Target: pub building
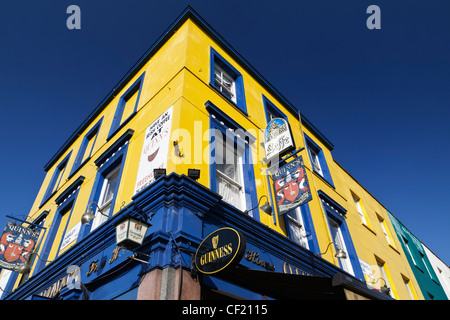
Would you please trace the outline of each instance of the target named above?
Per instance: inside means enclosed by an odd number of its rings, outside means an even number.
[[[24,262],[14,261],[14,268],[2,270],[2,299],[9,300],[116,300],[315,299],[393,299],[388,295],[369,286],[358,262],[358,255],[347,231],[342,239],[332,238],[333,233],[319,222],[324,221],[324,212],[331,211],[344,227],[347,211],[345,205],[334,199],[330,177],[334,174],[332,165],[325,166],[323,156],[306,141],[323,146],[331,143],[302,115],[195,11],[189,6],[181,14],[71,136],[45,166],[47,174],[27,220],[10,219],[25,230],[41,230],[32,252],[23,252]],[[296,225],[291,212],[301,213],[304,222]],[[249,93],[249,89],[258,91],[258,101]],[[323,176],[318,178],[314,168],[319,165]],[[215,161],[205,161],[205,157],[215,157]]]

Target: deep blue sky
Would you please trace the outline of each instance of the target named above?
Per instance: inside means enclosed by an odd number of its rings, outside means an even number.
[[[305,114],[335,145],[333,157],[399,219],[424,243],[446,263],[450,265],[450,215],[448,203],[450,196],[450,124],[450,1],[311,0],[307,1],[228,0],[224,1],[106,1],[9,1],[0,7],[0,95],[2,156],[0,160],[0,229],[6,224],[5,214],[27,215],[45,175],[43,167],[72,133],[139,58],[189,3],[201,15],[287,98]],[[81,30],[67,30],[66,25],[66,7],[76,3],[81,9]],[[368,30],[366,26],[366,7],[376,3],[381,9],[381,30]]]

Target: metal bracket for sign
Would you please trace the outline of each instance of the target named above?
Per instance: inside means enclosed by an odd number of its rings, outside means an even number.
[[[276,167],[282,162],[287,160],[292,157],[296,156],[297,154],[305,149],[305,147],[303,147],[293,152],[289,155],[284,158],[283,158],[275,164],[270,166],[270,167],[266,169],[266,174],[272,169],[275,167]]]
[[[43,227],[33,223],[29,222],[25,220],[18,219],[18,218],[7,215],[6,216],[6,217],[23,223],[26,223],[32,226],[42,229],[46,230],[48,228]]]
[[[284,158],[283,158],[275,164],[266,169],[266,174],[268,186],[271,191],[272,189],[272,184],[270,183],[269,176],[273,181],[273,177],[269,174],[268,174],[270,170],[277,166],[282,162],[292,157],[297,156],[297,154],[305,149],[305,147],[303,147],[293,152],[289,155]],[[272,194],[272,192],[270,192],[270,199],[272,208],[274,208],[274,202]],[[277,216],[275,213],[273,216],[273,222],[276,226],[277,224],[277,220],[276,222]]]

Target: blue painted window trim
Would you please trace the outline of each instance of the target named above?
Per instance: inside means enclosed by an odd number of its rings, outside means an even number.
[[[247,109],[245,96],[245,92],[243,78],[242,74],[235,68],[224,58],[215,50],[211,46],[210,51],[210,85],[214,88],[224,97],[234,105],[246,115],[247,115]],[[217,64],[223,69],[235,80],[236,102],[234,102],[228,97],[221,92],[219,88],[217,88],[215,84],[214,71],[214,65]]]
[[[136,80],[120,98],[118,103],[108,136],[107,141],[109,141],[124,125],[130,121],[133,116],[137,113],[137,109],[139,102],[143,84],[144,80],[145,72],[143,72],[141,76]],[[125,106],[127,102],[137,91],[137,96],[135,105],[132,114],[126,119],[122,119],[123,114]]]
[[[44,268],[46,264],[43,260],[47,260],[51,250],[55,243],[57,233],[60,227],[61,221],[64,214],[69,214],[66,224],[64,228],[63,236],[59,240],[58,249],[55,257],[58,257],[59,252],[62,241],[67,230],[68,223],[71,219],[71,217],[75,203],[79,193],[79,188],[84,181],[84,177],[80,177],[65,190],[62,195],[58,197],[57,202],[58,207],[52,222],[47,236],[41,252],[40,257],[42,260],[38,259],[35,269],[34,273],[38,272]]]
[[[269,112],[275,115],[276,117],[286,119],[284,120],[288,121],[288,117],[278,108],[266,97],[263,95],[262,94],[262,98],[265,111],[266,121],[267,125],[269,122]]]
[[[72,153],[72,151],[70,151],[68,155],[58,164],[53,174],[42,201],[39,207],[40,208],[47,202],[49,198],[55,194],[58,189],[65,172],[69,160]],[[57,181],[59,176],[60,177],[59,181]]]
[[[91,129],[84,137],[76,158],[70,174],[69,178],[73,176],[91,157],[98,135],[103,120],[103,116]],[[93,140],[92,146],[91,146],[90,150],[86,150],[89,142]],[[85,160],[82,162],[83,159],[86,152],[89,153]]]
[[[347,256],[351,263],[355,277],[359,279],[365,283],[365,280],[359,260],[348,228],[345,219],[346,210],[340,205],[330,197],[323,192],[324,191],[319,190],[318,193],[320,199],[321,197],[321,204],[326,213],[327,218],[335,221],[339,226],[347,251]],[[330,234],[332,229],[329,229]]]
[[[97,173],[88,203],[88,206],[92,202],[98,202],[101,192],[104,180],[110,172],[119,166],[118,182],[115,189],[109,213],[111,216],[114,212],[114,208],[120,185],[126,158],[130,138],[131,138],[134,132],[134,131],[130,129],[122,135],[117,141],[93,162],[99,167]],[[92,222],[83,225],[80,230],[79,237],[78,235],[77,243],[90,234],[91,230]]]
[[[258,200],[256,191],[255,178],[250,144],[256,142],[256,138],[249,133],[241,126],[236,122],[230,118],[213,104],[209,101],[205,103],[206,107],[210,114],[210,127],[211,131],[210,142],[209,146],[214,146],[215,140],[214,133],[215,129],[219,130],[225,137],[228,133],[228,128],[246,135],[240,138],[234,135],[234,141],[238,146],[244,150],[243,157],[243,178],[246,203],[246,208],[249,209],[253,208],[258,205]],[[210,189],[215,192],[217,192],[216,170],[215,157],[215,146],[214,149],[210,151]],[[258,221],[260,220],[258,209],[254,209],[251,213],[254,219]]]
[[[314,253],[319,253],[320,249],[314,227],[311,213],[308,202],[300,207],[300,213],[301,213],[306,235],[307,235],[308,246],[310,251]],[[286,228],[287,234],[289,239],[293,240],[293,236],[290,231],[289,227]],[[289,223],[288,217],[287,219],[288,214],[287,212],[284,216],[286,227]]]
[[[310,151],[308,154],[311,164],[312,170],[318,174],[320,176],[334,188],[335,188],[326,160],[324,154],[323,150],[309,137],[305,133],[304,135],[305,139],[305,143],[308,149],[313,149],[318,156],[318,160],[319,160],[323,175],[319,172],[317,172],[313,165],[312,166],[313,160],[311,158]]]

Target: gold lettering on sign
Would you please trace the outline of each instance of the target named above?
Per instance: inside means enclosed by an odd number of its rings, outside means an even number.
[[[294,273],[291,266],[286,262],[284,262],[283,267],[283,272],[286,274],[294,274]],[[311,276],[311,275],[305,272],[298,269],[299,268],[294,267],[295,273],[295,274],[300,275]]]
[[[117,246],[113,251],[112,253],[113,255],[109,261],[109,264],[113,263],[114,261],[118,259],[119,253],[119,252],[121,248],[120,246]]]
[[[94,262],[93,260],[89,266],[89,271],[85,274],[88,276],[89,276],[94,272],[98,270],[98,266],[97,264],[98,260],[94,260]]]
[[[200,263],[202,266],[208,263],[214,262],[218,259],[222,258],[231,254],[232,252],[232,242],[228,244],[223,246],[217,249],[211,251],[204,254],[200,257]]]
[[[78,275],[77,275],[74,270],[73,272],[69,273],[64,277],[58,280],[52,285],[46,289],[42,291],[39,295],[44,297],[51,298],[55,297],[61,290],[67,286],[68,278],[71,277],[75,276],[75,281],[79,281]]]
[[[255,264],[261,266],[266,269],[273,271],[275,270],[275,265],[273,265],[266,261],[264,261],[258,258],[259,256],[259,252],[256,252],[252,250],[247,250],[247,254],[243,257],[247,260],[250,261]]]

